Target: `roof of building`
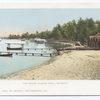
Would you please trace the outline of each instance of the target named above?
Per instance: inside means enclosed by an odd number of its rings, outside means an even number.
[[[38,38],[35,38],[34,41],[46,42],[48,42],[44,39]]]
[[[98,33],[94,36],[100,36],[100,33]]]
[[[100,39],[100,33],[95,34],[97,35],[93,35],[89,36],[90,39],[95,38]]]

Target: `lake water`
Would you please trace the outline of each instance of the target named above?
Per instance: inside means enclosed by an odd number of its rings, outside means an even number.
[[[0,76],[3,75],[4,75],[15,72],[25,69],[27,69],[27,68],[39,65],[49,60],[51,58],[49,57],[33,56],[27,56],[21,55],[23,56],[19,55],[13,54],[13,57],[0,57]],[[28,51],[29,50],[25,49],[26,48],[48,48],[43,44],[37,44],[33,42],[26,41],[16,40],[8,40],[6,39],[5,41],[5,39],[1,41],[0,44],[0,51],[7,51],[7,44],[5,43],[21,43],[23,42],[24,43],[24,49],[26,50],[20,51],[16,51],[17,52],[38,52],[40,53],[47,52],[49,53],[54,51],[51,50],[46,50],[48,49],[42,50],[34,50],[32,49]],[[14,45],[12,44],[11,47],[18,47],[21,45]],[[13,51],[10,52],[15,52],[15,51],[14,49]]]

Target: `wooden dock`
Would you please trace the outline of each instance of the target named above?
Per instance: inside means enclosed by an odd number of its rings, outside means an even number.
[[[0,54],[6,54],[4,53],[8,54],[12,54],[13,57],[13,55],[24,56],[34,56],[47,57],[51,57],[56,56],[60,54],[59,52],[61,51],[74,50],[100,50],[99,48],[94,48],[84,47],[80,48],[80,47],[75,48],[69,47],[70,48],[66,47],[68,48],[62,48],[56,49],[56,51],[54,52],[24,52],[23,50],[21,51],[15,51],[13,52],[9,50],[5,52],[1,51],[3,52],[0,52]],[[47,49],[50,50],[52,49],[53,50],[55,49],[49,48],[26,48],[26,50],[29,49],[28,50],[32,49],[33,51],[33,49],[38,50],[42,50],[46,49],[47,51]]]
[[[29,52],[0,52],[0,54],[6,54],[4,53],[8,54],[12,54],[13,55],[14,54],[20,56],[36,56],[47,57],[51,57],[57,55],[57,53],[52,52],[54,53],[41,53]]]
[[[55,50],[52,48],[23,48],[23,50]]]

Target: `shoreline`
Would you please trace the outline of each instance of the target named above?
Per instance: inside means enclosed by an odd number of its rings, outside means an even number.
[[[22,71],[16,72],[18,73],[11,74],[4,79],[11,80],[99,80],[100,78],[100,67],[99,69],[100,63],[100,51],[91,50],[93,51],[91,51],[87,50],[85,51],[78,51],[64,52],[63,54],[50,59],[50,60],[41,65],[38,65],[40,66],[34,68],[32,67],[29,69],[27,69]]]
[[[0,76],[0,80],[4,80],[10,77],[12,77],[24,71],[28,71],[33,70],[39,68],[44,65],[47,65],[57,59],[54,59],[57,57],[55,56],[54,56],[49,59],[49,60],[44,62],[44,63],[37,65],[24,69],[17,71],[16,71],[12,73],[10,73],[3,75]]]

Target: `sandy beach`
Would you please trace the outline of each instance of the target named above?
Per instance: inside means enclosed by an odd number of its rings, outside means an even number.
[[[100,78],[100,51],[92,51],[94,50],[89,51],[85,50],[87,51],[75,51],[67,52],[61,55],[57,56],[52,59],[53,60],[47,63],[49,64],[45,64],[40,66],[36,68],[33,68],[21,71],[14,74],[9,75],[6,79],[11,80],[97,80],[95,79],[99,80]]]

